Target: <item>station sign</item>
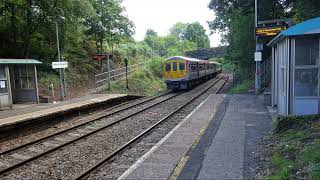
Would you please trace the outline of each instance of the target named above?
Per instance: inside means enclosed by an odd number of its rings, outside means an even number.
[[[68,68],[68,62],[66,61],[63,61],[59,62],[52,62],[52,68],[55,69],[63,69]]]
[[[100,61],[107,60],[107,54],[94,54],[92,58],[93,60]]]
[[[264,27],[257,27],[255,31],[256,35],[256,37],[264,37],[275,36],[281,33],[282,31],[287,29],[287,26],[285,25],[278,25],[280,26]]]
[[[255,52],[254,56],[254,60],[257,62],[258,61],[262,61],[262,53],[260,52]]]

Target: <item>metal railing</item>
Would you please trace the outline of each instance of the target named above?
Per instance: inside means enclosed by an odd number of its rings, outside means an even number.
[[[109,73],[107,68],[104,72],[95,75],[95,85],[98,92],[100,90],[102,86],[108,85],[109,81],[110,83],[124,78],[125,78],[126,72],[126,67],[121,67],[123,68],[113,69],[115,70],[110,70],[110,77],[108,77]],[[128,66],[128,75],[134,71],[135,70],[146,65],[148,63],[146,62],[142,63],[141,63]]]
[[[271,80],[271,68],[272,64],[271,63],[272,57],[269,58],[263,61],[263,63],[261,65],[261,73],[262,89],[263,89],[267,88],[270,84]]]

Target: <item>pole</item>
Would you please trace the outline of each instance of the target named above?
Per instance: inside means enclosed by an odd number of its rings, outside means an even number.
[[[126,73],[126,88],[129,89],[128,82],[128,60],[126,57],[125,59]]]
[[[60,79],[60,95],[62,100],[64,100],[64,96],[65,98],[64,93],[63,80],[62,73],[62,69],[59,69]],[[58,57],[58,61],[61,62],[60,55],[59,39],[58,24],[56,19],[55,23],[56,27],[56,31],[57,45]]]
[[[110,75],[110,64],[109,60],[110,62],[109,54],[108,52],[107,59],[108,73],[108,90],[109,92],[111,88]]]
[[[256,65],[255,80],[255,88],[257,95],[260,91],[261,87],[261,70],[259,69],[261,69],[260,65],[261,67],[260,61],[256,61]],[[255,28],[259,27],[258,26],[258,0],[255,0]],[[257,48],[258,43],[258,39],[255,34],[256,46],[256,52],[258,52],[258,46]]]

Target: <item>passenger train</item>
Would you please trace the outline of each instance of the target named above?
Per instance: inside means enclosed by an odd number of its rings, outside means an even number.
[[[200,83],[213,77],[220,73],[221,73],[221,66],[219,63],[207,61],[208,60],[203,60],[191,58],[180,56],[174,56],[166,60],[163,64],[163,78],[167,86],[167,89],[172,90],[184,90],[189,89],[195,85]]]

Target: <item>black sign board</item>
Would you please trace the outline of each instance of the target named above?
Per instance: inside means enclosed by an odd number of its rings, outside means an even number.
[[[255,31],[256,33],[256,37],[264,37],[275,36],[281,33],[282,31],[287,29],[287,26],[285,25],[278,25],[280,26],[264,27],[257,27]]]

